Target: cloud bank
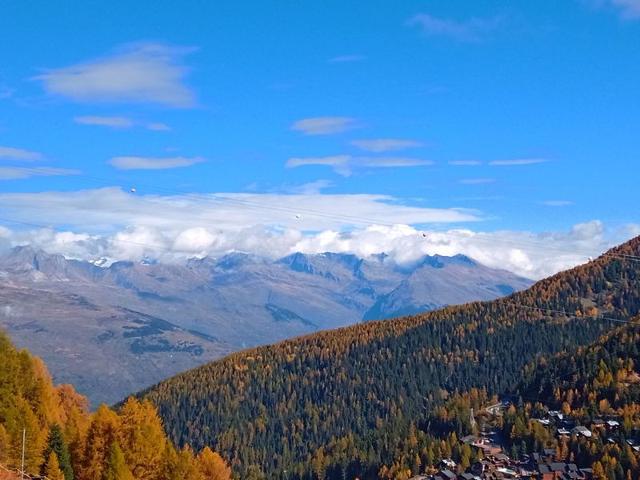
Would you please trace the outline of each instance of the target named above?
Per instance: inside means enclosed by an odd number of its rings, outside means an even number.
[[[167,196],[130,194],[117,188],[106,188],[86,191],[0,194],[0,205],[4,217],[32,224],[29,228],[4,221],[5,227],[0,227],[0,246],[7,248],[14,245],[29,244],[73,258],[92,260],[105,257],[111,260],[153,258],[163,261],[180,261],[193,256],[219,256],[232,251],[243,251],[274,258],[294,252],[319,253],[327,251],[353,253],[362,257],[385,252],[399,265],[415,262],[425,255],[446,255],[465,254],[488,266],[507,269],[530,278],[538,279],[583,262],[613,245],[640,233],[640,226],[634,225],[609,232],[600,221],[593,221],[576,225],[566,232],[537,233],[518,231],[481,232],[447,225],[478,222],[482,218],[479,213],[456,209],[435,209],[398,204],[397,199],[383,195],[271,194],[219,194]],[[41,225],[65,225],[64,230],[58,231]],[[422,229],[418,225],[432,225]]]

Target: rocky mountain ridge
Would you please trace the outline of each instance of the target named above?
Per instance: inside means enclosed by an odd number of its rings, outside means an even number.
[[[0,256],[0,324],[20,346],[26,347],[46,359],[57,382],[71,382],[94,401],[114,402],[131,392],[178,372],[239,349],[269,343],[319,330],[340,327],[375,318],[387,318],[401,314],[436,308],[448,304],[489,299],[527,287],[530,282],[506,271],[489,269],[466,257],[426,257],[413,266],[398,266],[383,254],[364,259],[348,254],[325,253],[312,255],[297,253],[275,260],[234,252],[218,258],[193,258],[182,263],[168,264],[146,259],[142,262],[118,261],[106,266],[67,258],[25,246],[15,248]]]

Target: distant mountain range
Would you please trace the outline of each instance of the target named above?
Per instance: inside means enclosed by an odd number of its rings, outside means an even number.
[[[124,396],[178,372],[243,348],[269,343],[319,330],[345,326],[365,320],[386,318],[434,309],[446,305],[491,299],[528,287],[532,282],[506,271],[490,269],[465,256],[428,256],[410,267],[399,266],[383,254],[364,259],[348,254],[327,253],[311,255],[296,253],[275,261],[242,253],[233,253],[217,258],[190,259],[178,265],[153,262],[115,262],[107,267],[50,254],[27,247],[14,248],[0,257],[0,326],[6,329],[17,344],[44,358],[57,382],[70,382],[94,402],[115,402]]]

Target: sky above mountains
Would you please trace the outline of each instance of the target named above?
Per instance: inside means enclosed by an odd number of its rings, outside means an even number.
[[[464,254],[535,279],[574,264],[640,232],[636,190],[640,136],[640,6],[639,0],[547,0],[538,2],[349,2],[182,2],[179,6],[149,2],[14,2],[3,6],[0,30],[0,239],[5,246],[26,242],[81,258],[206,255],[237,249],[278,257],[293,251],[350,251],[364,256],[384,251],[407,263],[425,254]]]

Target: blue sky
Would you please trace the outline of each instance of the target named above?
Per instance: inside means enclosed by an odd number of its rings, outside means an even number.
[[[172,241],[188,228],[212,229],[209,219],[194,218],[190,225],[173,228],[172,217],[146,223],[145,201],[188,201],[192,211],[211,194],[232,193],[248,201],[271,205],[271,210],[250,207],[255,216],[245,218],[235,210],[225,212],[250,227],[257,225],[309,232],[340,231],[365,227],[336,219],[320,222],[313,212],[370,219],[372,224],[406,223],[425,230],[508,231],[537,241],[571,237],[575,225],[597,225],[598,242],[583,247],[595,251],[638,231],[637,184],[640,125],[640,4],[639,0],[548,0],[534,2],[460,1],[350,2],[184,2],[178,7],[168,2],[13,2],[4,6],[0,26],[0,174],[2,217],[90,235],[126,233],[141,227],[157,228]],[[108,209],[133,186],[137,189],[128,211]],[[18,224],[4,223],[12,243]],[[286,221],[271,214],[286,204]]]

